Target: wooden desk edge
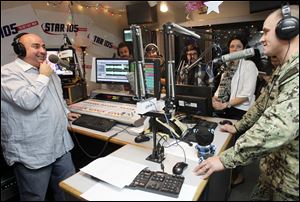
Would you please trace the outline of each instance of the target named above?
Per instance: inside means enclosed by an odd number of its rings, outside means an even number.
[[[109,136],[105,136],[101,134],[95,134],[94,132],[90,132],[83,129],[73,128],[72,126],[72,128],[68,126],[69,131],[75,133],[79,133],[81,135],[85,135],[85,136],[101,140],[108,141],[106,140],[110,137]],[[109,142],[120,145],[124,146],[125,145],[129,144],[145,148],[149,148],[149,146],[143,144],[137,143],[136,143],[133,141],[131,142],[120,140],[117,136],[110,139]]]
[[[205,188],[207,183],[208,183],[208,180],[203,180],[197,188],[193,198],[192,201],[198,201],[200,196],[201,196],[202,193]]]
[[[78,199],[86,201],[85,199],[80,196],[82,193],[76,189],[75,189],[63,181],[62,181],[59,183],[59,187],[70,194],[74,197]]]

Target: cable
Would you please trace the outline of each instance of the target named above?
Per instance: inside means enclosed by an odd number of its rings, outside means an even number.
[[[175,141],[175,142],[166,146],[163,147],[168,148],[174,145],[178,146],[182,149],[184,156],[184,162],[186,162],[186,155],[185,151],[181,145],[178,143],[182,140],[177,139],[173,133],[170,129],[171,128],[168,128],[170,133]],[[163,141],[162,146],[163,146],[166,141],[167,143],[167,139],[165,139],[163,138],[166,136],[161,136],[161,137],[158,142],[157,144],[159,144],[162,139],[164,139],[164,143]],[[163,113],[165,118],[168,125],[170,126],[169,121],[165,113]],[[154,102],[150,101],[155,107],[156,111],[158,111],[156,106]],[[161,164],[162,168],[164,168],[163,165],[162,166]]]
[[[120,131],[115,133],[107,138],[104,145],[102,149],[98,154],[94,155],[92,155],[88,154],[80,144],[75,134],[74,133],[73,129],[71,126],[72,135],[74,136],[77,143],[80,148],[86,156],[92,159],[99,158],[103,153],[106,149],[108,145],[108,144],[110,141],[110,139],[116,136],[120,133],[127,129],[128,127]]]
[[[184,156],[184,162],[186,162],[186,154],[184,148],[179,144],[177,143],[180,141],[176,142],[175,142],[167,146],[164,147],[167,148],[168,148],[175,145],[180,147],[182,149]]]
[[[61,100],[58,92],[54,81],[52,77],[50,75],[50,79],[52,80],[54,87],[56,93],[59,99],[59,101],[63,109],[64,113],[65,116],[68,122],[69,126],[71,130],[71,133],[76,141],[79,147],[86,156],[92,159],[97,158],[101,156],[105,150],[109,142],[109,140],[125,130],[128,132],[127,129],[130,127],[127,127],[116,133],[108,137],[108,138],[105,143],[105,144],[100,152],[96,155],[91,155],[87,153],[81,145],[79,141],[74,133],[73,127],[72,126],[71,121],[68,120],[68,114],[67,116],[65,109],[64,111],[64,106]]]

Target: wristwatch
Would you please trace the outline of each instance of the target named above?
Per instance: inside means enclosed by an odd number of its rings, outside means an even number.
[[[228,102],[226,108],[231,108],[231,106],[230,102]]]

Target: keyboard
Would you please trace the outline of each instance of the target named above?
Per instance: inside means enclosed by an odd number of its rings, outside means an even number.
[[[186,135],[182,138],[185,141],[192,142],[198,142],[199,141],[199,137],[198,140],[198,141],[197,140],[196,136],[199,135],[203,136],[200,139],[202,139],[208,140],[212,138],[210,136],[214,137],[214,132],[216,128],[218,125],[218,123],[213,122],[202,119],[199,119],[198,123],[190,129],[188,129],[188,131]]]
[[[104,118],[87,115],[82,114],[79,118],[72,122],[73,125],[75,125],[91,129],[103,132],[106,132],[110,130],[116,123],[114,120],[106,119]]]
[[[177,175],[172,175],[164,172],[156,171],[151,171],[147,169],[143,169],[137,176],[129,186],[126,186],[131,189],[136,189],[149,192],[168,196],[176,198],[178,198],[181,189],[185,178],[183,176]]]
[[[117,102],[102,100],[93,99],[89,99],[79,102],[78,102],[68,106],[69,110],[76,113],[94,116],[96,117],[100,117],[106,119],[110,119],[122,124],[131,125],[137,127],[142,126],[144,123],[145,117],[141,117],[141,115],[137,114],[136,109],[136,104],[132,104]],[[114,97],[116,96],[112,96],[110,97]]]

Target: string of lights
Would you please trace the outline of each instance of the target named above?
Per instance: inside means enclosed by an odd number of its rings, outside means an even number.
[[[70,5],[73,6],[78,6],[76,7],[80,10],[85,9],[94,9],[100,12],[102,12],[110,16],[116,16],[120,17],[123,15],[119,12],[113,11],[107,7],[102,4],[98,2],[88,3],[91,1],[85,1],[87,2],[81,1],[70,1]],[[62,4],[64,2],[62,1],[47,1],[47,6],[51,6],[56,7]]]

